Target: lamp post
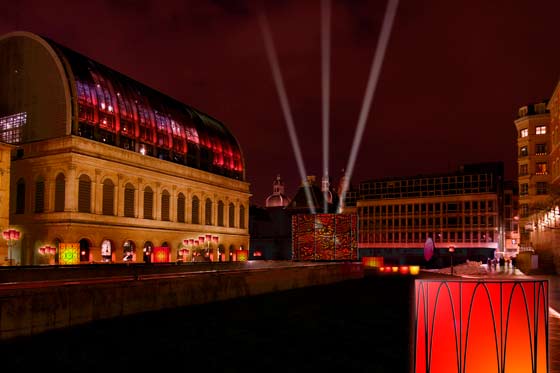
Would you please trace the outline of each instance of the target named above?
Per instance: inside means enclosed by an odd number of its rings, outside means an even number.
[[[453,254],[455,251],[455,247],[450,245],[448,250],[450,254],[451,264],[450,270],[450,274],[453,275]]]
[[[49,264],[51,264],[50,261],[50,256],[56,254],[56,248],[49,245],[45,245],[47,246],[40,247],[38,250],[39,254],[46,256],[47,256],[49,260]]]
[[[20,233],[18,230],[14,229],[10,229],[3,231],[3,238],[7,241],[8,247],[8,255],[7,260],[10,266],[12,265],[12,260],[11,256],[12,248],[16,241],[18,241],[20,237]]]

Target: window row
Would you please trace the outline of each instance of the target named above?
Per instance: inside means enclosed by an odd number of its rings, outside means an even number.
[[[535,127],[535,135],[544,135],[548,132],[547,131],[546,125],[539,125]],[[527,128],[522,128],[519,133],[519,137],[524,138],[529,136],[529,129]]]
[[[496,232],[490,231],[467,231],[434,233],[418,232],[383,232],[375,233],[364,231],[360,233],[360,242],[365,243],[424,243],[428,238],[432,238],[435,243],[451,242],[462,243],[487,243],[496,242],[498,235]]]
[[[493,227],[495,223],[494,216],[474,216],[451,217],[420,218],[382,219],[361,219],[361,226],[365,229],[375,229],[396,227],[409,228],[419,228],[428,226],[439,227],[451,227],[474,226],[486,226]]]
[[[535,194],[538,195],[544,195],[548,194],[548,183],[546,182],[536,182],[535,187]],[[519,192],[520,196],[525,196],[529,195],[529,184],[527,183],[521,183],[519,186]]]
[[[194,195],[188,204],[185,194],[179,193],[176,198],[174,219],[178,222],[187,223],[188,206],[190,206],[190,224],[202,224],[201,219],[202,214],[201,207],[204,207],[204,225],[211,225],[226,226],[226,208],[227,210],[227,223],[229,227],[235,228],[236,207],[231,201],[227,206],[219,199],[215,207],[212,199],[208,198],[201,202],[198,196]],[[124,186],[124,202],[123,217],[153,219],[158,215],[162,221],[171,221],[171,195],[165,188],[160,194],[159,215],[155,210],[155,193],[151,187],[147,186],[143,189],[142,216],[138,216],[137,207],[137,190],[130,182]],[[78,196],[77,211],[85,213],[92,213],[92,181],[88,175],[82,173],[78,182]],[[108,178],[103,181],[102,192],[101,215],[116,216],[116,186],[112,180]],[[65,211],[66,177],[61,173],[55,178],[54,193],[54,212],[60,212]],[[38,213],[45,213],[45,180],[40,176],[35,182],[33,212]],[[16,184],[15,213],[22,214],[26,212],[25,200],[26,186],[24,179],[20,178]],[[245,229],[245,207],[241,204],[238,211],[239,215],[239,228]],[[216,222],[213,213],[216,207]]]
[[[491,200],[481,200],[479,201],[451,202],[443,203],[405,204],[407,205],[382,205],[359,207],[357,212],[361,215],[370,215],[401,214],[436,213],[450,213],[469,212],[473,213],[482,212],[495,212],[496,204]]]
[[[535,155],[545,155],[548,153],[547,144],[545,143],[537,143],[539,144],[535,144]],[[529,156],[529,149],[528,145],[524,145],[519,148],[519,157],[525,157]]]

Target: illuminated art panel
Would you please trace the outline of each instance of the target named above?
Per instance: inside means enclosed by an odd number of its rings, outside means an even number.
[[[65,265],[76,264],[80,264],[80,243],[59,243],[59,263]]]
[[[548,280],[514,280],[492,281],[460,280],[453,281],[439,280],[415,280],[414,341],[415,339],[414,364],[415,372],[451,372],[464,373],[471,372],[544,373],[548,371]]]
[[[234,253],[236,253],[237,261],[247,261],[248,259],[248,254],[249,256],[248,250],[238,250]]]
[[[292,260],[357,260],[357,215],[345,214],[300,214],[292,216]]]
[[[165,246],[159,246],[153,248],[153,261],[157,263],[162,263],[169,262],[170,260],[170,252],[169,247]]]

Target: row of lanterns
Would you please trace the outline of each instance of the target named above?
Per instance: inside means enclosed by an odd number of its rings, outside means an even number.
[[[183,240],[183,245],[189,247],[204,245],[207,242],[208,246],[213,242],[217,244],[218,244],[219,240],[219,236],[214,236],[210,234],[206,234],[205,236],[199,236],[198,239],[192,238]],[[183,247],[179,251],[179,253],[183,256],[189,254],[189,250],[188,249]]]

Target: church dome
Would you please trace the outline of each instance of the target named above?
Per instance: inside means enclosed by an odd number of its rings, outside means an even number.
[[[266,202],[266,207],[284,207],[288,205],[290,201],[288,197],[284,193],[284,183],[279,174],[273,182],[273,193],[267,197]]]

